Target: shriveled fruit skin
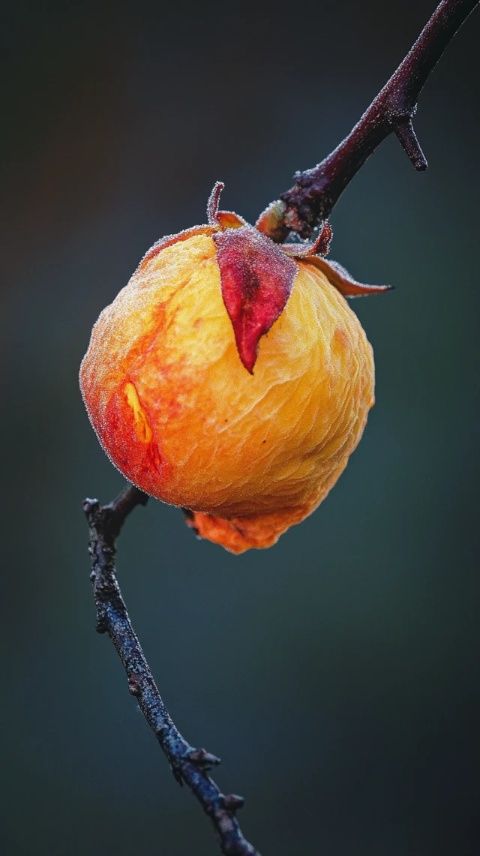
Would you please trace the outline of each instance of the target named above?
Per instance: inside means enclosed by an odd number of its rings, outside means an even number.
[[[313,511],[336,482],[363,433],[369,409],[374,404],[374,366],[372,350],[359,320],[322,272],[306,260],[296,262],[298,269],[286,308],[261,341],[253,376],[246,371],[237,353],[233,331],[222,300],[215,242],[209,234],[199,234],[171,245],[146,260],[96,322],[80,373],[81,388],[91,422],[107,454],[125,477],[159,500],[194,510],[192,524],[200,535],[238,553],[250,548],[270,547],[292,523],[297,523]]]

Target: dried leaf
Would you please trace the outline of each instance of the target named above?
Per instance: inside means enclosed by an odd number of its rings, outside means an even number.
[[[297,269],[296,263],[285,254],[277,245],[250,226],[246,226],[217,233],[212,237],[217,246],[217,260],[220,268],[222,296],[233,327],[238,353],[245,368],[252,374],[256,360],[259,338],[268,331],[284,309],[289,297]]]
[[[394,286],[386,285],[377,285],[363,284],[356,281],[343,266],[336,262],[331,260],[327,260],[319,256],[308,255],[302,259],[305,263],[313,264],[323,272],[329,281],[340,293],[346,297],[351,297],[366,296],[381,293],[391,290]]]

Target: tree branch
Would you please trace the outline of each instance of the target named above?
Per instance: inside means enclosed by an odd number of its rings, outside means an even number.
[[[478,4],[479,0],[443,0],[439,4],[406,57],[349,134],[326,158],[313,168],[296,174],[296,183],[265,210],[257,222],[257,227],[276,241],[283,241],[291,230],[306,238],[328,216],[344,189],[366,160],[390,133],[395,133],[415,169],[421,171],[427,169],[427,162],[416,136],[412,121],[416,111],[416,101],[430,73],[459,28],[471,12]]]
[[[90,529],[89,550],[91,561],[91,576],[97,613],[97,631],[108,635],[113,643],[127,675],[129,691],[134,697],[167,758],[177,782],[188,786],[212,822],[217,833],[224,856],[261,856],[244,837],[235,814],[244,802],[243,798],[234,794],[224,796],[208,774],[210,767],[220,764],[220,759],[203,749],[194,749],[179,732],[165,706],[130,620],[124,600],[116,578],[115,559],[115,542],[128,515],[139,505],[145,505],[148,500],[147,495],[134,486],[128,486],[112,503],[101,507],[96,499],[85,499],[83,506]]]

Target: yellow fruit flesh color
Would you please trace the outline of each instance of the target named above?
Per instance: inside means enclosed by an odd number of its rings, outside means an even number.
[[[239,553],[250,547],[270,546],[290,524],[300,521],[320,503],[340,475],[361,436],[374,396],[373,351],[355,314],[321,272],[306,262],[298,262],[298,271],[287,307],[266,336],[261,338],[253,378],[242,366],[236,348],[232,328],[223,303],[215,244],[210,236],[199,235],[164,249],[136,273],[96,323],[81,371],[81,384],[90,419],[108,455],[132,482],[161,500],[198,511],[193,522],[201,535]]]

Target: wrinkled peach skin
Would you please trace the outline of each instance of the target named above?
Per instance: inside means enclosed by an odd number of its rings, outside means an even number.
[[[193,510],[192,523],[200,535],[236,553],[272,545],[290,525],[300,522],[320,504],[339,477],[361,437],[374,396],[374,367],[372,351],[359,320],[323,272],[307,259],[297,259],[292,290],[283,312],[259,341],[254,374],[250,374],[239,359],[232,327],[222,297],[216,244],[208,228],[147,255],[132,278],[96,322],[80,373],[81,388],[90,420],[106,453],[125,477],[156,499]]]

